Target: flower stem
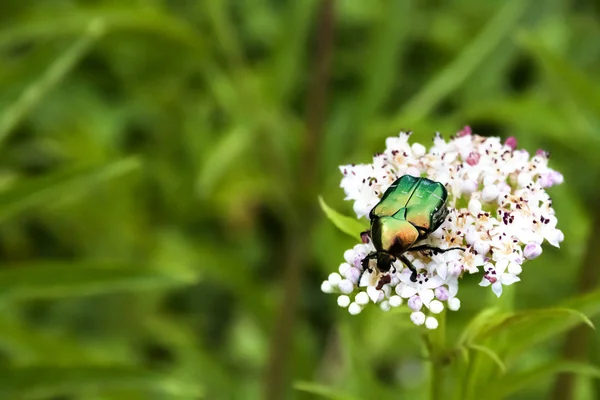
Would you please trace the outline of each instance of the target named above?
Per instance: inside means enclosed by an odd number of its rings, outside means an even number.
[[[427,337],[427,341],[431,365],[430,380],[430,400],[440,400],[444,395],[444,375],[445,371],[446,331],[446,312],[445,310],[437,316],[437,318],[439,323],[438,328],[430,331]]]

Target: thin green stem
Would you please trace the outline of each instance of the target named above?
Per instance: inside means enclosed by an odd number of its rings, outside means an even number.
[[[437,329],[433,330],[426,336],[431,366],[430,381],[430,400],[439,400],[443,398],[444,394],[445,352],[446,354],[446,313],[445,311],[438,315],[437,317],[439,324]]]

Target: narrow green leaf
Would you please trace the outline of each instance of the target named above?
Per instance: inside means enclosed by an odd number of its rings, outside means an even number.
[[[191,284],[197,282],[197,276],[195,272],[172,268],[161,270],[155,268],[119,263],[86,263],[78,262],[73,264],[41,261],[33,264],[6,266],[0,270],[0,298],[20,299],[47,298],[90,295],[123,291],[130,291],[154,289]]]
[[[481,340],[504,333],[528,328],[530,326],[538,326],[544,320],[552,319],[564,320],[565,318],[574,316],[578,321],[586,324],[593,328],[595,328],[589,318],[579,311],[566,308],[552,308],[548,309],[530,310],[515,313],[508,315],[485,328],[475,338]]]
[[[498,354],[489,348],[483,345],[471,344],[469,348],[480,352],[488,356],[491,360],[495,362],[503,373],[507,372],[506,371],[506,367],[504,363],[498,355]]]
[[[528,387],[540,379],[552,375],[565,372],[600,379],[600,368],[589,364],[567,361],[561,361],[547,364],[529,370],[507,374],[493,381],[491,386],[486,387],[486,394],[492,396],[492,398],[501,399],[505,398],[515,393],[524,388]]]
[[[50,90],[60,83],[63,79],[83,57],[90,49],[97,40],[105,32],[105,25],[102,20],[97,19],[90,22],[82,37],[78,40],[60,56],[55,61],[38,80],[29,85],[17,100],[0,114],[0,146],[12,130],[40,101]]]
[[[295,389],[323,397],[324,398],[334,400],[355,400],[357,399],[346,394],[340,393],[340,391],[330,387],[324,385],[308,382],[299,381],[301,382],[295,382],[294,387]]]
[[[360,237],[361,232],[363,232],[369,228],[366,223],[364,224],[360,221],[356,219],[342,215],[330,207],[326,204],[322,197],[319,197],[319,202],[322,209],[325,213],[328,218],[332,221],[335,226],[343,232],[351,236],[356,239]]]
[[[497,308],[487,308],[483,310],[473,318],[471,320],[466,327],[462,333],[457,345],[458,348],[464,347],[466,344],[470,344],[475,337],[487,326],[492,323],[495,319],[500,318],[500,310]]]
[[[450,93],[460,87],[475,70],[513,30],[531,2],[522,0],[511,0],[506,2],[484,29],[458,56],[453,62],[444,68],[433,78],[429,80],[425,87],[406,103],[402,109],[400,115],[393,120],[391,124],[396,129],[400,126],[409,126],[423,119]]]
[[[88,392],[96,393],[108,390],[121,389],[130,389],[172,395],[179,395],[198,396],[203,395],[200,387],[159,374],[138,369],[113,366],[109,367],[81,366],[83,367],[38,367],[6,368],[0,369],[0,397],[7,399],[40,398],[78,394]]]
[[[42,206],[54,205],[61,200],[72,199],[74,196],[93,189],[100,183],[128,173],[140,167],[140,161],[134,157],[130,157],[97,166],[79,168],[56,172],[36,178],[19,181],[8,189],[0,193],[0,222],[12,217],[31,208]]]
[[[494,319],[492,323],[488,324],[472,338],[472,342],[479,344],[489,340],[501,345],[502,349],[496,349],[502,353],[505,360],[519,358],[529,349],[536,344],[561,333],[578,324],[583,323],[593,327],[588,317],[578,310],[567,308],[550,308],[552,309],[530,310],[504,315],[498,318]],[[588,316],[600,312],[600,303],[597,303],[596,308],[593,313],[588,312]]]

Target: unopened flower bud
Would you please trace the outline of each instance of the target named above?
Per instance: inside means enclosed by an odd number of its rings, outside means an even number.
[[[349,306],[350,302],[350,298],[346,295],[342,295],[338,297],[337,302],[340,307],[345,308]]]
[[[348,306],[348,311],[351,315],[355,315],[359,314],[362,310],[362,307],[358,304],[355,301]]]
[[[436,288],[434,294],[435,292],[435,296],[438,300],[445,301],[448,299],[449,295],[448,289],[444,286],[439,286],[441,287]]]
[[[537,258],[538,256],[542,254],[542,246],[537,243],[533,242],[526,245],[523,251],[523,253],[524,257],[530,260]]]
[[[436,318],[432,317],[427,317],[425,321],[425,327],[430,330],[437,329],[438,325],[438,322]]]
[[[422,303],[423,305],[421,298],[417,295],[413,295],[415,296],[410,297],[408,301],[408,307],[415,311],[419,311],[422,307]]]
[[[440,301],[436,300],[432,300],[429,305],[429,310],[435,314],[438,314],[442,312],[444,308],[443,304]]]
[[[426,318],[424,313],[419,311],[411,313],[410,317],[412,322],[416,325],[419,326],[424,324]]]
[[[453,298],[449,300],[448,301],[448,308],[453,311],[458,311],[456,310],[460,309],[461,303],[459,299],[457,298]]]

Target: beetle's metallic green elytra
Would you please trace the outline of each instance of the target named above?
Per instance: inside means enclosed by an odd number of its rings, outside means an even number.
[[[382,273],[390,270],[394,261],[398,258],[413,271],[411,279],[416,280],[416,269],[403,254],[408,251],[429,250],[440,252],[461,248],[442,249],[434,248],[428,245],[414,246],[417,242],[424,239],[431,233],[438,229],[445,219],[448,213],[446,203],[448,194],[444,185],[426,178],[404,175],[395,181],[386,191],[379,202],[370,212],[371,228],[369,233],[376,251],[368,255],[363,261],[363,267],[368,270],[368,263],[370,259],[376,259],[378,268]]]

